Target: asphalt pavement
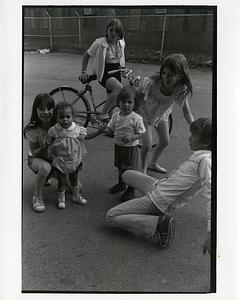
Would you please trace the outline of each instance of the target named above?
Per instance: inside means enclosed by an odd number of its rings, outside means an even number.
[[[119,203],[119,195],[110,195],[107,189],[117,182],[117,171],[113,164],[113,139],[104,136],[100,136],[92,140],[86,141],[88,153],[85,160],[85,166],[81,175],[84,196],[88,201],[88,205],[83,207],[71,202],[70,195],[67,195],[67,207],[64,211],[57,209],[56,181],[53,181],[51,186],[44,188],[46,211],[40,214],[36,213],[32,210],[32,196],[34,188],[34,175],[27,166],[28,144],[23,140],[23,179],[22,250],[22,290],[30,292],[79,292],[96,293],[100,292],[165,293],[206,293],[210,291],[210,257],[202,254],[202,247],[206,234],[206,218],[205,205],[200,199],[196,199],[187,206],[176,211],[175,216],[177,226],[175,238],[171,247],[163,250],[148,242],[136,239],[130,234],[118,229],[111,228],[106,224],[105,217],[106,211]],[[83,87],[77,79],[80,73],[81,56],[70,54],[54,54],[24,53],[24,73],[23,126],[28,122],[34,97],[41,92],[48,92],[61,85],[68,85],[78,89]],[[160,159],[161,165],[171,171],[191,154],[188,144],[189,131],[180,109],[176,106],[173,114],[174,125],[170,143]],[[212,109],[212,70],[191,69],[190,72],[194,88],[194,94],[189,104],[195,117],[211,117]],[[140,73],[142,77],[151,75],[160,68],[156,65],[126,63],[128,67],[133,69],[135,74]],[[93,87],[97,99],[104,99],[106,91],[95,81]],[[163,178],[161,174],[149,171],[149,175],[159,178]]]

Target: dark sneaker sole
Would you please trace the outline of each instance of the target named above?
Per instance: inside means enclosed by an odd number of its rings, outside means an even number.
[[[121,187],[123,188],[119,188],[113,189],[115,188],[109,188],[109,192],[112,194],[115,194],[123,192],[126,190],[126,187]]]

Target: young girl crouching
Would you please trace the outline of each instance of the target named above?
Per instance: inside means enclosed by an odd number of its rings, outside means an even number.
[[[30,150],[28,154],[28,165],[31,170],[36,174],[34,192],[33,196],[32,201],[33,210],[40,213],[45,211],[45,205],[43,197],[43,189],[44,185],[50,176],[52,171],[51,160],[49,160],[47,153],[47,135],[49,128],[55,124],[55,120],[53,116],[55,105],[53,98],[47,93],[39,93],[35,98],[33,103],[30,121],[25,127],[23,132],[26,139],[29,145]]]

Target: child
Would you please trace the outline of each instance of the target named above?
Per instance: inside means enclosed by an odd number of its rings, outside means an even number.
[[[146,173],[148,168],[162,173],[167,173],[166,169],[158,165],[157,161],[160,155],[169,142],[169,137],[168,118],[173,109],[174,103],[178,104],[182,107],[184,118],[190,126],[194,119],[190,110],[187,97],[192,94],[192,85],[189,73],[187,61],[184,55],[180,54],[173,54],[166,57],[163,61],[161,65],[159,74],[155,75],[149,78],[145,78],[142,89],[138,91],[140,100],[142,97],[144,101],[140,101],[136,112],[142,116],[143,118],[146,129],[146,134],[142,140],[143,144],[142,151],[142,160],[143,172]],[[153,154],[151,163],[148,163],[150,152],[152,148],[152,125],[156,130],[159,138],[159,142]]]
[[[71,201],[84,205],[88,203],[79,192],[79,185],[78,174],[82,167],[82,161],[83,157],[86,153],[86,149],[83,142],[84,138],[89,139],[94,137],[100,134],[100,131],[87,135],[87,129],[79,126],[73,122],[73,108],[68,102],[61,102],[56,105],[55,112],[57,123],[49,129],[48,133],[50,142],[49,151],[49,157],[53,158],[52,165],[57,171],[58,187],[58,208],[66,208],[65,196],[66,174],[69,174],[69,178],[72,188],[73,197]]]
[[[94,58],[94,66],[93,73],[97,75],[97,79],[102,86],[107,90],[108,95],[108,99],[104,105],[100,116],[103,121],[109,120],[108,112],[111,108],[115,106],[117,93],[122,86],[121,81],[121,74],[119,73],[109,75],[108,72],[114,70],[121,68],[125,68],[125,57],[124,53],[125,43],[123,36],[123,27],[119,19],[114,18],[107,23],[105,31],[105,36],[100,38],[96,39],[88,50],[84,53],[82,62],[82,66],[81,79],[84,84],[88,77],[87,68],[90,57]]]
[[[204,250],[210,252],[211,222],[211,159],[212,137],[212,123],[211,119],[201,118],[192,123],[190,127],[191,135],[189,139],[190,148],[195,152],[184,162],[166,178],[162,180],[158,180],[140,172],[132,171],[128,171],[123,174],[123,181],[129,185],[141,191],[146,196],[126,202],[111,209],[106,213],[107,220],[111,226],[120,227],[139,236],[145,237],[151,240],[158,242],[162,248],[168,247],[171,243],[174,233],[174,219],[170,214],[174,209],[184,205],[192,198],[191,196],[196,190],[200,190],[205,201],[208,220],[206,240],[204,246]]]
[[[116,100],[121,112],[114,113],[106,129],[107,136],[114,134],[115,149],[114,152],[114,165],[118,168],[119,172],[119,182],[110,189],[110,192],[113,194],[123,191],[125,191],[121,197],[121,201],[125,201],[130,199],[134,197],[134,189],[129,186],[125,192],[126,184],[122,180],[122,175],[124,171],[131,169],[137,169],[138,160],[139,148],[138,149],[139,140],[145,133],[145,128],[143,122],[142,117],[133,111],[134,105],[135,104],[134,100],[135,94],[133,88],[129,86],[121,88]]]
[[[45,206],[43,198],[43,187],[49,176],[52,169],[51,162],[47,154],[47,134],[50,127],[54,125],[55,121],[53,117],[53,112],[55,105],[53,98],[49,94],[45,93],[40,93],[35,97],[34,102],[32,107],[32,111],[30,121],[24,129],[24,136],[27,140],[30,147],[30,151],[28,155],[28,165],[34,173],[36,173],[35,187],[32,201],[33,209],[37,212],[41,212],[45,211]]]

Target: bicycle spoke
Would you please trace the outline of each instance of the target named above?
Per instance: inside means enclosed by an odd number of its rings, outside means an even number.
[[[56,105],[60,102],[64,101],[67,102],[72,105],[74,113],[74,121],[78,124],[82,126],[87,126],[91,115],[90,107],[87,100],[84,96],[79,93],[79,91],[73,88],[69,87],[60,87],[50,92],[54,100]]]

